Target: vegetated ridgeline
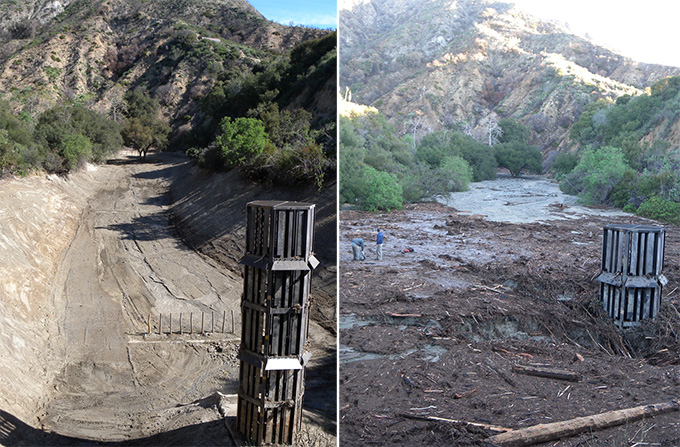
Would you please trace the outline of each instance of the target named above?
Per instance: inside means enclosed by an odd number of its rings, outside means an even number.
[[[75,99],[104,114],[108,114],[127,90],[141,85],[161,101],[163,118],[171,123],[180,137],[189,131],[200,110],[198,98],[210,91],[218,75],[226,70],[247,71],[258,64],[267,62],[300,43],[326,35],[328,31],[310,28],[285,26],[267,20],[244,0],[164,0],[151,2],[140,0],[43,0],[27,2],[6,1],[0,14],[0,88],[2,99],[10,101],[14,110],[34,115],[58,101]]]
[[[680,68],[639,63],[573,35],[566,27],[556,23],[540,21],[508,3],[489,0],[466,0],[455,2],[436,0],[424,2],[412,0],[361,1],[339,12],[343,27],[341,35],[341,88],[350,88],[353,102],[377,107],[397,128],[400,133],[415,133],[416,137],[454,125],[463,125],[471,134],[482,133],[492,117],[512,118],[521,122],[533,132],[530,143],[539,146],[547,158],[551,152],[564,151],[569,147],[569,131],[587,104],[601,98],[615,99],[624,94],[636,94],[660,79],[680,74]]]

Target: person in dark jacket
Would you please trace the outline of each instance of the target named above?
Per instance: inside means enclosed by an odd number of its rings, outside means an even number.
[[[356,261],[361,261],[365,260],[364,249],[364,242],[361,238],[357,238],[353,240],[351,244],[353,253],[353,259]]]
[[[376,259],[379,261],[383,260],[382,259],[382,247],[384,240],[384,235],[380,228],[377,229],[376,246]]]

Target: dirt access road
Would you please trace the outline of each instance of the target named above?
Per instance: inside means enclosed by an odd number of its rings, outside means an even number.
[[[466,424],[417,419],[435,417],[500,426],[513,429],[679,398],[680,392],[680,228],[668,226],[664,274],[669,278],[659,317],[637,329],[618,331],[601,309],[598,285],[592,280],[599,274],[603,225],[611,223],[651,223],[624,213],[576,207],[542,179],[522,180],[503,179],[473,185],[472,191],[454,195],[455,208],[438,203],[412,205],[401,211],[378,215],[353,211],[340,212],[340,437],[342,446],[389,445],[484,445],[492,432]],[[680,444],[680,419],[677,412],[545,444],[552,446],[618,446],[643,445],[675,446]],[[513,366],[540,365],[580,373],[581,380],[573,382],[529,376],[513,371]],[[367,241],[366,262],[352,262],[350,241],[357,236]],[[376,226],[385,229],[384,260],[375,261],[373,244]],[[403,253],[408,246],[415,251]]]
[[[231,445],[231,440],[222,418],[235,416],[235,396],[238,386],[238,349],[240,333],[240,299],[242,284],[239,267],[233,263],[242,253],[210,257],[187,247],[174,223],[183,217],[174,215],[171,188],[182,188],[172,183],[191,175],[191,167],[182,155],[154,154],[143,164],[134,157],[122,156],[97,169],[93,175],[107,179],[84,207],[75,235],[59,264],[53,283],[53,312],[48,316],[56,321],[56,333],[50,335],[53,356],[64,365],[53,381],[51,392],[38,404],[38,431],[7,412],[0,413],[0,445],[89,445],[93,440],[134,445]],[[335,445],[334,407],[327,402],[335,398],[335,335],[312,321],[310,332],[312,356],[301,445]],[[161,336],[157,334],[161,312],[164,318]],[[179,313],[183,313],[183,334],[179,334]],[[168,335],[171,314],[174,334]],[[209,213],[220,213],[217,203]],[[152,335],[147,334],[150,314]],[[208,334],[198,334],[202,326]],[[186,224],[181,231],[193,230]],[[245,211],[226,210],[233,214]]]

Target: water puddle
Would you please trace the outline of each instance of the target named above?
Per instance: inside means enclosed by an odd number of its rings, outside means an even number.
[[[469,191],[452,193],[444,197],[439,197],[437,201],[467,213],[484,215],[488,221],[518,223],[543,222],[542,221],[575,219],[590,215],[611,216],[624,216],[629,214],[616,210],[593,209],[579,205],[576,197],[564,194],[560,189],[558,184],[548,179],[536,176],[521,178],[513,178],[500,176],[494,180],[471,183]]]
[[[358,351],[344,345],[340,345],[339,354],[340,363],[350,363],[359,361],[363,361],[379,359],[398,360],[417,353],[422,360],[433,363],[438,362],[441,356],[448,351],[441,346],[429,345],[416,349],[410,349],[403,352],[390,354],[383,354]]]

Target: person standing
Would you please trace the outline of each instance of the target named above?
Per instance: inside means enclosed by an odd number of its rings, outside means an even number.
[[[353,240],[351,244],[353,253],[353,259],[356,261],[361,261],[365,260],[364,249],[364,242],[361,238],[357,238]]]
[[[383,260],[382,259],[382,247],[384,240],[384,235],[380,228],[377,229],[376,246],[376,259],[379,261]]]

